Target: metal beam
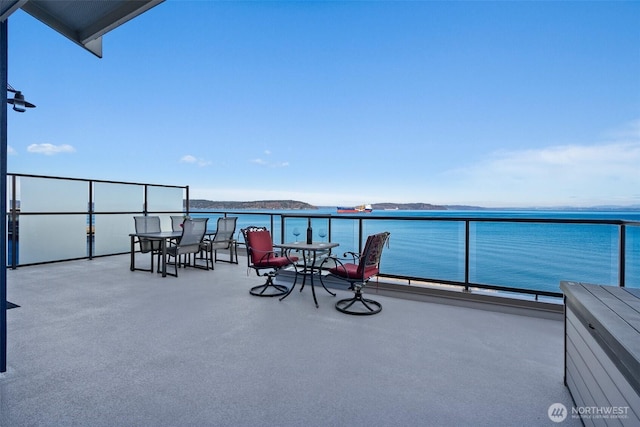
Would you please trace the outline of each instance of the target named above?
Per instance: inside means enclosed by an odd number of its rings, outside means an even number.
[[[14,12],[23,6],[28,0],[0,0],[0,21],[3,22]]]
[[[7,255],[7,139],[7,112],[8,56],[8,19],[11,14],[20,8],[42,22],[99,57],[102,57],[102,36],[106,33],[152,8],[165,0],[122,0],[100,1],[48,0],[0,0],[0,184],[1,192],[0,209],[1,213],[0,230],[0,320],[0,373],[6,372],[7,358],[7,317],[6,313],[7,279],[6,271]]]
[[[24,11],[100,58],[102,57],[102,36],[108,32],[152,8],[165,0],[134,0],[97,2],[85,1],[81,2],[66,0],[30,0],[21,6]]]
[[[0,205],[1,218],[0,225],[0,233],[2,244],[0,247],[0,279],[0,373],[6,372],[7,360],[7,280],[6,266],[7,256],[6,250],[7,236],[7,224],[6,217],[7,207],[6,203],[7,199],[7,115],[8,111],[7,96],[8,70],[8,56],[7,52],[8,44],[8,19],[0,22],[0,160],[0,186],[1,190]]]

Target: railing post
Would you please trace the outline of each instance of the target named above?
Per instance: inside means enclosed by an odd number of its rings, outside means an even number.
[[[618,271],[619,279],[619,287],[625,287],[625,279],[626,257],[626,225],[621,223],[619,231],[619,273]]]
[[[11,177],[12,194],[10,212],[10,216],[11,232],[12,238],[10,243],[11,247],[11,267],[14,271],[17,267],[18,259],[18,244],[17,246],[19,229],[18,222],[19,220],[17,208],[17,198],[16,194],[17,186],[17,178],[14,174]]]
[[[361,218],[359,218],[358,223],[359,221],[358,240],[358,253],[362,253],[363,247],[363,219]]]
[[[186,195],[186,200],[184,203],[187,205],[182,207],[185,209],[187,215],[189,215],[190,209],[190,194],[189,187],[188,184],[185,188]],[[145,195],[145,199],[146,201],[146,197]]]
[[[272,237],[272,241],[275,237],[273,233],[274,231],[274,215],[272,214],[269,215],[270,221],[270,233]]]
[[[143,215],[146,216],[148,215],[148,185],[146,184],[144,184],[143,197]],[[188,210],[187,213],[188,215]]]
[[[285,215],[281,215],[280,218],[281,226],[280,239],[281,243],[284,243],[285,241]]]
[[[464,291],[469,293],[469,279],[470,257],[470,221],[465,219],[465,278]]]
[[[0,268],[0,373],[6,372],[7,362],[7,303],[6,299],[7,293],[7,278],[6,267],[7,261],[6,246],[7,230],[6,226],[7,174],[7,100],[8,56],[7,52],[8,46],[8,18],[0,22],[0,190],[1,194],[0,199],[0,209],[1,213],[0,230],[0,235],[2,235],[2,243],[0,249],[0,257],[1,261]]]
[[[93,257],[93,251],[94,229],[93,225],[94,223],[94,216],[93,193],[93,189],[94,185],[92,180],[88,180],[89,190],[88,213],[89,223],[87,232],[87,236],[89,247],[89,254],[88,254],[90,261]]]

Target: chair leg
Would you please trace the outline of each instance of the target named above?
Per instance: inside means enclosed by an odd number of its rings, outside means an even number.
[[[235,240],[230,243],[228,250],[229,248],[229,258],[228,260],[223,258],[217,258],[217,250],[213,251],[212,259],[214,263],[219,261],[224,262],[235,264],[238,264],[237,246],[237,242]]]
[[[180,255],[177,254],[174,256],[168,253],[167,254],[166,266],[171,264],[170,260],[173,256],[174,260],[173,264],[174,268],[174,273],[171,273],[167,271],[166,274],[174,277],[178,277],[178,265],[180,261]]]
[[[142,271],[149,272],[153,273],[154,269],[153,267],[154,267],[153,259],[154,253],[153,251],[150,251],[151,259],[151,264],[149,269],[139,267],[135,267],[131,270],[134,271]],[[135,255],[136,254],[132,255],[135,256]]]
[[[195,268],[197,268],[206,270],[210,270],[209,265],[209,250],[204,250],[204,259],[203,256],[203,250],[199,250],[201,251],[193,254],[193,264],[189,263]],[[201,260],[205,260],[205,265],[198,264],[198,260],[203,261]]]
[[[371,315],[379,313],[382,309],[381,304],[376,301],[364,298],[361,289],[356,289],[353,298],[345,299],[338,301],[335,306],[338,311],[348,314],[355,315]],[[350,309],[355,303],[360,303],[360,310]],[[361,308],[364,307],[364,310]]]
[[[264,274],[267,278],[265,283],[261,285],[250,288],[250,294],[255,296],[266,297],[272,297],[285,295],[289,290],[286,286],[282,285],[274,284],[273,281],[275,274],[271,273]]]
[[[214,257],[214,252],[215,252],[212,248],[208,251],[207,252],[207,268],[209,265],[210,262],[211,264],[211,270],[215,270]]]
[[[162,255],[162,251],[160,250],[158,250],[156,254],[157,258],[157,262],[156,273],[160,273],[161,271],[161,265],[162,260],[161,259]]]

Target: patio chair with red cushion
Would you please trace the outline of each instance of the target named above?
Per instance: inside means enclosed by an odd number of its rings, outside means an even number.
[[[354,297],[340,300],[336,304],[336,309],[344,313],[356,315],[370,315],[375,314],[381,311],[382,307],[379,302],[369,299],[363,298],[362,289],[369,281],[373,277],[379,273],[379,266],[382,253],[385,244],[388,244],[389,232],[383,232],[368,236],[364,249],[361,254],[350,252],[345,253],[343,257],[351,256],[354,262],[345,262],[339,258],[333,257],[328,258],[325,262],[330,260],[335,262],[335,266],[329,269],[329,274],[336,278],[349,282],[350,286],[349,289],[354,291]]]
[[[241,230],[246,244],[247,252],[248,268],[255,270],[258,276],[266,277],[266,283],[251,288],[250,293],[255,296],[270,297],[285,295],[289,290],[286,286],[278,284],[274,284],[273,280],[276,276],[281,268],[294,264],[299,259],[293,255],[288,257],[274,251],[271,235],[266,227],[250,226]]]

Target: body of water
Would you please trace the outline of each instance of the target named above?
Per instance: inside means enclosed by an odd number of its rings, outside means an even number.
[[[598,224],[566,224],[480,221],[470,223],[469,254],[469,282],[490,285],[560,293],[559,284],[561,280],[568,280],[618,286],[620,227],[616,225]],[[640,221],[640,211],[492,211],[399,211],[376,211],[356,216],[363,219],[363,236],[386,230],[391,233],[389,248],[383,253],[381,268],[383,273],[448,281],[465,282],[465,223],[452,218],[498,219],[503,218],[536,219],[619,220]],[[314,218],[312,224],[315,240],[329,239],[320,235],[320,230],[331,231],[331,240],[340,244],[335,253],[340,255],[346,251],[358,251],[359,220],[352,215],[338,215],[333,207],[314,211],[264,211],[264,213],[306,215],[328,214],[330,218]],[[626,230],[626,252],[625,277],[627,287],[640,287],[640,226],[627,225]],[[286,218],[284,241],[304,240],[306,234],[307,220],[303,218]],[[271,226],[267,215],[240,215],[238,221],[238,229],[250,225]],[[280,242],[281,224],[279,215],[274,220],[274,240]],[[210,227],[215,227],[215,216],[211,214]],[[436,218],[442,221],[423,221],[419,218]],[[298,236],[293,235],[296,228],[302,233]],[[195,212],[194,216],[210,216]]]

